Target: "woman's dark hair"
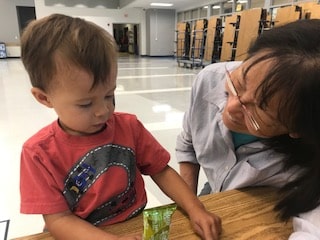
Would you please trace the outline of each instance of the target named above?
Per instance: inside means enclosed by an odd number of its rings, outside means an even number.
[[[286,184],[281,190],[283,196],[277,205],[275,209],[280,211],[280,216],[285,219],[313,209],[320,204],[320,19],[308,20],[300,20],[278,27],[276,27],[260,35],[248,51],[248,59],[260,53],[259,55],[246,70],[246,72],[254,65],[259,62],[266,60],[271,60],[271,68],[258,88],[256,94],[260,108],[266,108],[271,98],[277,94],[280,98],[278,113],[278,118],[281,123],[288,128],[291,133],[296,133],[299,138],[292,138],[287,135],[278,136],[267,140],[265,142],[277,151],[285,154],[285,168],[288,169],[297,165],[301,170],[298,177],[294,180]]]

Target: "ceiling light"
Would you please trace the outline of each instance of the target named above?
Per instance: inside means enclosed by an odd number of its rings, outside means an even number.
[[[214,5],[213,4],[212,9],[220,9],[220,6],[218,5]]]
[[[169,7],[174,5],[171,3],[150,3],[151,6],[156,6]]]

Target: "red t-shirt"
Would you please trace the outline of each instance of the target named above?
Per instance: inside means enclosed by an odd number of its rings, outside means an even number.
[[[76,215],[96,225],[105,225],[123,221],[137,214],[145,207],[147,199],[142,175],[153,175],[162,171],[168,163],[170,158],[169,154],[143,126],[136,116],[124,113],[114,113],[112,117],[108,120],[106,129],[97,134],[89,136],[73,136],[64,132],[56,121],[41,130],[24,143],[21,156],[20,188],[21,196],[21,212],[35,214],[52,214],[62,212],[70,209]]]

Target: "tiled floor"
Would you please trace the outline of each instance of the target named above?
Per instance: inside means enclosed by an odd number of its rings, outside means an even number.
[[[116,93],[116,110],[133,113],[137,116],[152,133],[173,155],[170,164],[173,168],[178,169],[174,152],[176,135],[180,132],[183,113],[187,108],[189,101],[190,89],[196,73],[201,69],[189,69],[179,67],[173,58],[138,58],[130,57],[119,57],[118,83]],[[0,186],[1,191],[0,204],[0,220],[4,220],[6,217],[10,218],[9,239],[42,231],[43,224],[42,217],[38,215],[23,215],[19,213],[19,160],[21,146],[25,140],[43,126],[48,124],[56,118],[55,113],[39,104],[34,100],[30,92],[30,84],[20,59],[0,59],[0,139],[1,163]],[[170,202],[161,192],[149,177],[145,177],[149,201],[147,208]],[[204,183],[204,177],[201,173],[200,183]]]

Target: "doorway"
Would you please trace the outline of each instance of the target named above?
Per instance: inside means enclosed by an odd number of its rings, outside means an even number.
[[[17,6],[16,7],[17,15],[19,27],[20,37],[21,35],[23,30],[31,20],[36,20],[35,7]]]
[[[130,54],[139,55],[138,41],[139,37],[138,30],[140,25],[136,24],[113,24],[114,37],[117,43],[118,47],[120,53],[126,53]]]

